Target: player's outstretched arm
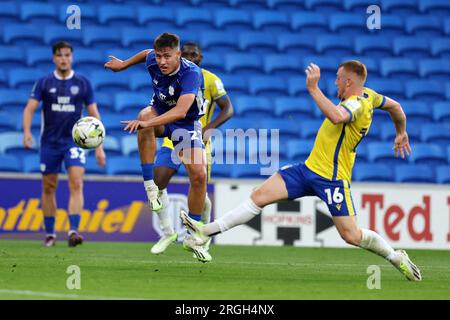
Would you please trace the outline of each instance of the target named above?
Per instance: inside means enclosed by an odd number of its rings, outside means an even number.
[[[100,167],[104,167],[106,163],[106,155],[103,148],[102,144],[100,144],[95,150],[95,155],[97,163]],[[96,103],[92,103],[87,106],[88,115],[94,117],[100,120],[100,114],[98,110],[97,105]]]
[[[343,107],[339,105],[337,106],[323,94],[318,85],[318,82],[320,78],[320,68],[316,65],[311,63],[305,71],[306,75],[306,85],[309,92],[311,96],[315,102],[324,114],[333,124],[337,124],[347,122],[350,120],[350,115]]]
[[[33,139],[31,131],[31,128],[33,115],[39,104],[39,101],[34,99],[29,99],[24,109],[23,114],[23,143],[25,148],[31,148],[33,143]]]
[[[163,125],[170,123],[172,123],[185,118],[187,113],[192,105],[195,99],[195,94],[182,94],[179,98],[175,107],[164,113],[156,117],[146,121],[137,120],[133,120],[121,121],[122,124],[127,124],[123,131],[129,131],[130,134],[136,131],[141,128],[152,127]]]
[[[395,155],[397,158],[399,154],[403,158],[410,155],[411,149],[409,142],[409,138],[406,129],[406,116],[400,104],[396,101],[386,96],[386,100],[382,108],[385,111],[389,112],[391,118],[395,126],[396,134],[394,148]]]
[[[151,49],[146,49],[127,59],[123,61],[111,55],[109,56],[110,60],[109,61],[105,63],[104,67],[113,71],[116,72],[122,71],[136,64],[143,63],[145,62],[147,55],[150,50]]]

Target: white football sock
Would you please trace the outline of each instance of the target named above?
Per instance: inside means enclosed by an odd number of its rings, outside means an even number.
[[[154,188],[156,187],[157,188],[156,184],[155,184],[153,179],[151,180],[145,180],[144,182],[144,186],[146,190],[149,188],[153,189]]]
[[[168,196],[167,189],[164,189],[159,191],[159,198],[162,204],[162,209],[158,212],[157,213],[159,220],[160,227],[164,234],[165,235],[172,235],[174,232],[171,219],[170,220],[169,209],[169,204],[170,204]]]
[[[205,202],[205,206],[203,211],[201,221],[205,224],[206,224],[210,223],[211,219],[211,215],[212,205],[211,201],[208,196],[208,194],[206,194]]]
[[[239,206],[232,210],[228,212],[223,216],[212,223],[205,225],[202,230],[207,235],[214,235],[221,232],[224,232],[238,225],[244,224],[249,221],[257,215],[261,213],[262,208],[260,208],[250,199]]]
[[[360,247],[367,250],[375,253],[381,256],[389,261],[394,264],[398,263],[399,258],[398,255],[390,245],[377,233],[371,230],[367,229],[361,229],[362,233],[362,239],[360,245]]]

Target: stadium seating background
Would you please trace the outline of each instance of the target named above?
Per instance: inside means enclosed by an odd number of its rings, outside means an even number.
[[[76,3],[81,9],[81,29],[67,30],[66,25],[68,3],[52,0],[29,2],[0,1],[0,171],[23,172],[39,172],[38,145],[30,151],[22,148],[21,122],[22,112],[34,82],[40,77],[52,71],[51,44],[58,40],[69,40],[74,46],[74,70],[88,76],[94,86],[97,100],[107,132],[104,146],[109,158],[105,170],[98,168],[90,153],[87,168],[87,173],[110,174],[138,174],[136,138],[123,133],[119,120],[134,118],[138,110],[148,103],[152,91],[149,77],[143,68],[135,67],[117,75],[102,69],[109,54],[125,59],[140,50],[151,47],[153,38],[163,31],[176,32],[183,41],[196,41],[202,46],[204,57],[203,66],[222,78],[235,108],[235,116],[221,129],[234,128],[280,128],[280,165],[305,160],[323,116],[307,94],[303,70],[309,62],[316,62],[322,69],[321,88],[330,97],[336,97],[334,82],[337,65],[345,59],[357,58],[366,63],[369,71],[367,86],[400,101],[408,117],[408,128],[414,153],[407,161],[393,158],[392,147],[395,131],[387,113],[376,110],[369,134],[358,147],[358,157],[354,172],[354,181],[382,181],[450,183],[450,2],[445,0],[305,0],[225,0],[81,1]],[[259,177],[258,165],[214,165],[213,177]],[[373,3],[381,7],[381,30],[368,30],[366,8]],[[36,113],[32,129],[37,145],[41,122],[40,115]]]

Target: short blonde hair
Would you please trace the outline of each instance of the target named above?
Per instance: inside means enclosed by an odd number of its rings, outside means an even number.
[[[343,67],[346,71],[351,72],[357,75],[362,81],[362,83],[365,83],[367,76],[367,69],[365,65],[361,62],[357,60],[350,60],[344,62],[339,65],[339,67]]]

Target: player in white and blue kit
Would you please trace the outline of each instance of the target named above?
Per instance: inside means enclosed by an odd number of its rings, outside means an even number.
[[[189,215],[196,221],[200,221],[205,202],[206,190],[206,156],[202,136],[202,127],[199,119],[204,113],[203,102],[204,81],[201,69],[194,63],[181,57],[179,36],[168,33],[163,33],[156,38],[153,44],[154,50],[144,50],[124,61],[111,56],[105,67],[115,71],[122,71],[133,65],[145,62],[147,70],[151,76],[154,94],[150,105],[141,111],[138,120],[128,121],[123,121],[126,125],[125,130],[138,132],[138,143],[144,183],[150,205],[153,211],[159,211],[162,207],[158,194],[159,190],[153,179],[153,169],[156,147],[156,137],[168,137],[174,142],[175,158],[178,157],[185,166],[190,180],[190,188],[188,196]],[[211,255],[201,247],[185,247],[194,252],[199,260],[206,262],[211,260]]]
[[[100,119],[92,88],[88,79],[72,70],[72,46],[66,42],[58,42],[53,47],[53,59],[56,69],[51,73],[39,79],[35,84],[23,113],[23,124],[24,144],[25,148],[32,148],[33,138],[30,130],[34,113],[42,100],[43,127],[41,131],[40,152],[40,169],[43,177],[42,194],[42,208],[44,215],[44,224],[46,233],[45,246],[53,246],[56,240],[55,227],[55,216],[57,207],[55,194],[58,182],[58,175],[61,171],[63,161],[67,170],[70,196],[68,208],[70,225],[68,246],[75,246],[83,243],[83,237],[77,233],[80,221],[80,214],[84,204],[83,189],[83,183],[84,167],[86,159],[84,150],[75,145],[72,138],[72,128],[75,123],[82,116],[83,108],[87,109],[89,115]],[[95,152],[96,160],[100,166],[104,166],[106,159],[102,146],[98,146]]]

